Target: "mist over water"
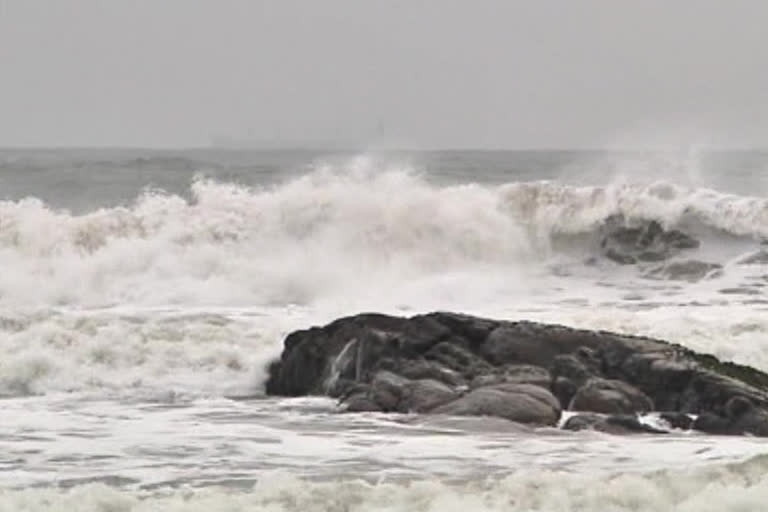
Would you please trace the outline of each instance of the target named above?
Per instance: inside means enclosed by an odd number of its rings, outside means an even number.
[[[655,336],[768,371],[767,265],[740,263],[768,238],[767,154],[757,153],[464,152],[339,154],[300,152],[229,152],[53,151],[0,151],[0,395],[12,417],[0,426],[2,505],[16,509],[65,508],[77,503],[91,510],[212,509],[328,510],[334,508],[368,510],[705,510],[754,507],[766,493],[761,441],[674,435],[669,443],[587,434],[511,432],[506,425],[433,424],[419,418],[336,415],[333,402],[262,399],[265,370],[288,332],[362,311],[408,314],[443,309],[509,319],[528,319]],[[619,214],[685,230],[703,243],[684,257],[723,265],[722,273],[695,282],[649,278],[653,265],[622,266],[599,256],[600,229],[606,218]]]

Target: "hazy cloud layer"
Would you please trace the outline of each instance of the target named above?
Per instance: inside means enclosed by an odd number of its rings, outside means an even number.
[[[707,144],[768,147],[768,2],[687,0],[414,1],[332,0],[317,1],[69,0],[0,0],[0,145],[112,145],[179,146],[207,145],[214,137],[370,146],[441,147],[585,147]]]

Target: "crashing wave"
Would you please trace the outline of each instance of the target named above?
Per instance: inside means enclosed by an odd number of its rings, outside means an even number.
[[[200,179],[191,184],[191,199],[148,190],[129,207],[104,208],[81,215],[54,210],[35,198],[0,202],[0,263],[6,271],[0,278],[0,301],[70,304],[132,302],[157,304],[195,302],[204,286],[208,301],[232,300],[260,304],[288,302],[305,303],[331,289],[343,289],[361,277],[379,276],[382,282],[492,265],[509,267],[539,261],[558,249],[552,243],[561,235],[596,234],[606,218],[619,215],[632,219],[654,219],[667,228],[693,223],[734,235],[756,238],[768,237],[768,201],[660,183],[643,186],[574,187],[551,182],[520,183],[492,186],[474,184],[437,186],[405,171],[340,172],[321,170],[270,188],[252,188]]]

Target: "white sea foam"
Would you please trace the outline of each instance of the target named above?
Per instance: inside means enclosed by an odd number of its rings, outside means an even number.
[[[549,243],[554,234],[591,232],[606,216],[617,213],[660,220],[671,225],[690,219],[735,235],[768,237],[768,202],[764,199],[735,196],[659,183],[641,186],[572,187],[550,182],[520,183],[497,186],[476,185],[436,186],[404,170],[372,170],[365,167],[350,170],[322,169],[272,188],[251,189],[233,184],[200,180],[193,183],[190,199],[148,191],[129,207],[107,208],[81,215],[52,210],[36,199],[0,202],[0,304],[11,306],[30,305],[102,306],[115,304],[162,305],[253,305],[312,304],[329,296],[344,297],[371,294],[432,275],[494,267],[512,274],[530,274],[528,266],[550,256]]]
[[[450,309],[503,318],[527,318],[657,336],[768,370],[768,322],[758,307],[718,293],[721,288],[737,285],[762,269],[730,265],[720,279],[684,285],[642,281],[635,270],[609,264],[590,268],[577,257],[557,253],[551,242],[559,235],[592,233],[607,215],[654,218],[670,225],[686,222],[751,238],[767,236],[767,201],[662,183],[579,188],[550,182],[438,186],[404,169],[377,168],[363,157],[342,168],[324,168],[274,187],[252,188],[200,179],[192,184],[190,199],[149,190],[128,207],[107,208],[80,215],[53,210],[36,199],[0,202],[0,395],[38,394],[53,391],[171,389],[199,393],[258,392],[266,361],[277,354],[286,332],[366,309],[397,313]]]
[[[99,484],[84,485],[69,489],[50,488],[0,491],[0,508],[13,511],[60,510],[133,512],[154,511],[224,511],[267,510],[276,512],[289,511],[379,511],[383,512],[494,511],[548,512],[567,511],[655,512],[660,510],[681,512],[762,511],[768,494],[765,457],[757,457],[742,463],[714,466],[702,469],[618,474],[573,474],[530,469],[502,478],[453,485],[434,480],[369,483],[351,480],[324,482],[313,482],[278,473],[260,480],[252,489],[241,491],[210,487],[148,492],[125,491]]]
[[[0,510],[147,511],[151,510],[538,511],[761,511],[768,494],[765,456],[734,464],[763,450],[761,439],[712,437],[682,433],[660,437],[614,437],[598,433],[533,432],[501,421],[413,416],[338,415],[332,400],[231,400],[262,393],[266,363],[277,355],[287,332],[365,310],[408,315],[442,308],[498,318],[535,320],[659,337],[768,371],[768,325],[762,288],[765,265],[739,266],[739,256],[757,249],[756,239],[767,236],[766,200],[665,183],[614,183],[599,187],[572,186],[551,182],[437,185],[403,168],[381,168],[365,157],[341,167],[327,167],[275,186],[254,188],[202,179],[192,182],[189,198],[149,190],[130,204],[77,214],[56,210],[36,199],[0,202],[0,385],[4,413],[0,428]],[[651,218],[691,231],[705,242],[692,257],[726,264],[722,276],[693,283],[643,279],[643,269],[600,261],[584,264],[597,248],[596,229],[607,215]]]

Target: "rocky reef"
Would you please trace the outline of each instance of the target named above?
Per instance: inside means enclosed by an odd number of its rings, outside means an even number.
[[[698,248],[700,244],[698,240],[683,232],[675,229],[665,230],[660,223],[654,220],[638,220],[628,219],[621,215],[614,215],[606,219],[600,229],[601,237],[600,245],[603,256],[619,264],[633,264],[643,262],[657,262],[666,260],[687,250]]]
[[[648,426],[637,418],[643,413],[656,412],[672,428],[690,428],[715,434],[768,436],[768,375],[749,367],[720,361],[709,355],[696,353],[681,346],[654,339],[530,322],[499,321],[448,312],[437,312],[408,318],[368,313],[339,319],[325,326],[292,332],[286,339],[281,357],[270,365],[266,393],[285,396],[326,395],[337,398],[346,412],[366,411],[491,416],[536,426],[559,426],[571,430],[592,429],[615,433],[662,433],[667,430]],[[572,411],[576,414],[561,422],[562,411]]]

